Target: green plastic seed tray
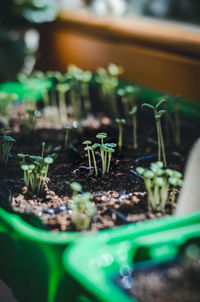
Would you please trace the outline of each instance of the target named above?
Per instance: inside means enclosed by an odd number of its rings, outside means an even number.
[[[11,93],[16,93],[18,97],[18,101],[23,101],[21,100],[30,101],[36,101],[41,99],[44,91],[46,91],[50,89],[53,83],[49,80],[33,79],[29,79],[24,82],[25,83],[17,82],[7,82],[0,84],[0,92]]]
[[[31,226],[31,224],[26,222],[18,215],[10,213],[0,207],[0,276],[11,288],[15,297],[21,302],[46,302],[67,301],[66,298],[70,290],[70,280],[67,279],[68,288],[62,288],[62,279],[67,277],[62,264],[62,255],[65,248],[80,235],[77,233],[53,233]],[[6,204],[11,195],[8,190],[1,186],[0,187],[0,201],[1,205]],[[59,298],[55,296],[60,292]]]
[[[19,302],[50,302],[83,301],[87,295],[81,295],[89,290],[98,301],[93,291],[90,291],[93,283],[88,280],[88,276],[89,268],[85,273],[86,281],[80,280],[80,275],[84,273],[82,264],[85,264],[84,270],[86,268],[90,260],[94,258],[92,247],[100,241],[103,249],[105,243],[109,248],[111,243],[122,241],[128,236],[136,238],[146,235],[155,233],[162,230],[174,229],[184,226],[190,226],[200,221],[200,213],[192,214],[184,217],[178,218],[174,216],[128,226],[120,227],[115,230],[111,230],[100,232],[103,235],[95,234],[80,234],[71,232],[53,233],[43,230],[38,227],[32,225],[31,220],[10,212],[4,207],[10,198],[9,191],[1,189],[0,192],[0,276],[11,288],[15,296]],[[42,93],[42,89],[51,88],[51,82],[44,82],[40,80],[35,80],[23,85],[20,83],[6,83],[0,85],[0,91],[9,92],[18,94],[20,100],[40,100]],[[77,255],[77,265],[80,265],[80,274],[76,272],[74,263],[76,260],[71,254],[66,256],[64,266],[62,260],[63,251],[81,237],[86,241],[88,237],[93,237],[93,241],[84,247],[84,252],[75,250],[75,255]],[[200,106],[182,100],[180,109],[182,113],[192,118],[196,118],[200,116],[199,110]],[[142,99],[153,101],[156,96],[161,95],[146,89],[142,90]],[[93,276],[95,282],[100,278],[99,287],[103,284],[103,269],[101,277]],[[105,292],[110,292],[109,282],[105,287]],[[69,266],[70,275],[64,267]],[[123,301],[114,299],[113,301]]]
[[[132,298],[120,287],[113,281],[119,275],[122,270],[126,271],[138,262],[152,260],[159,262],[173,260],[176,256],[181,246],[189,240],[198,238],[200,241],[200,211],[192,214],[181,217],[173,217],[161,218],[154,221],[142,222],[135,225],[130,225],[111,231],[104,232],[89,239],[85,240],[80,239],[76,244],[65,251],[63,260],[66,271],[71,275],[74,281],[74,286],[79,286],[79,294],[75,296],[70,297],[70,301],[111,302],[115,301],[126,302],[137,302]]]

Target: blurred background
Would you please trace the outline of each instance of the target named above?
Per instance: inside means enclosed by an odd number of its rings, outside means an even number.
[[[28,75],[32,72],[33,68],[45,70],[57,70],[65,71],[68,64],[73,63],[84,69],[94,69],[100,66],[105,66],[111,61],[125,68],[125,79],[155,89],[162,90],[172,93],[181,93],[187,98],[197,101],[200,97],[197,87],[197,78],[200,78],[200,0],[194,0],[72,0],[8,0],[0,3],[0,81],[16,80],[19,73],[23,72]]]

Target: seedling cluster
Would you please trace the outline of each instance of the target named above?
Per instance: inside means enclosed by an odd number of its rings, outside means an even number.
[[[100,141],[102,143],[96,143],[92,145],[91,146],[92,142],[90,141],[84,141],[83,144],[87,146],[83,149],[88,152],[89,169],[93,168],[92,167],[91,162],[91,155],[89,154],[92,154],[93,162],[94,163],[95,175],[96,177],[98,174],[98,170],[95,155],[94,150],[98,148],[100,148],[101,159],[102,165],[102,176],[106,175],[105,174],[105,173],[109,173],[111,160],[112,154],[115,150],[114,148],[117,146],[115,143],[104,143],[104,139],[107,138],[107,133],[101,132],[102,133],[98,133],[96,136]]]
[[[91,220],[92,216],[93,217],[97,210],[95,206],[91,201],[93,199],[93,195],[89,192],[81,193],[82,191],[82,187],[79,183],[75,182],[71,183],[71,188],[73,192],[72,200],[69,204],[69,206],[72,211],[72,220],[73,222],[76,226],[77,230],[81,231],[82,230],[87,230],[90,224]]]
[[[44,157],[45,149],[45,143],[42,143],[42,151],[41,156],[30,155],[26,154],[18,154],[18,157],[21,159],[20,164],[22,170],[24,174],[24,182],[26,186],[31,192],[35,193],[40,194],[44,192],[44,188],[47,181],[47,177],[49,166],[49,165],[53,163],[54,159],[52,158],[57,154],[55,153],[54,152],[52,156],[48,155],[49,156]],[[47,149],[47,153],[48,152],[52,151]]]
[[[158,162],[152,163],[151,162],[150,169],[146,169],[141,167],[136,168],[136,170],[139,174],[143,175],[144,179],[145,186],[148,194],[148,200],[149,210],[158,211],[164,210],[168,199],[168,197],[170,185],[172,186],[172,197],[171,201],[173,206],[175,199],[175,195],[176,189],[177,187],[181,187],[182,183],[182,174],[176,170],[166,169],[163,168],[163,163],[160,161],[156,161]]]

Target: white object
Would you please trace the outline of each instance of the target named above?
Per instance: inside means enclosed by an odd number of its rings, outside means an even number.
[[[199,138],[192,149],[191,153],[190,154],[186,168],[186,169],[183,186],[179,197],[175,214],[178,215],[186,214],[192,212],[199,210],[200,210],[200,138]]]

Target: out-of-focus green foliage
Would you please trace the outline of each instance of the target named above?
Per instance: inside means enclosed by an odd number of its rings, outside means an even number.
[[[40,23],[52,21],[56,18],[58,12],[58,8],[59,0],[7,0],[0,2],[0,23],[6,26],[18,26],[28,23],[26,22],[36,23]]]

